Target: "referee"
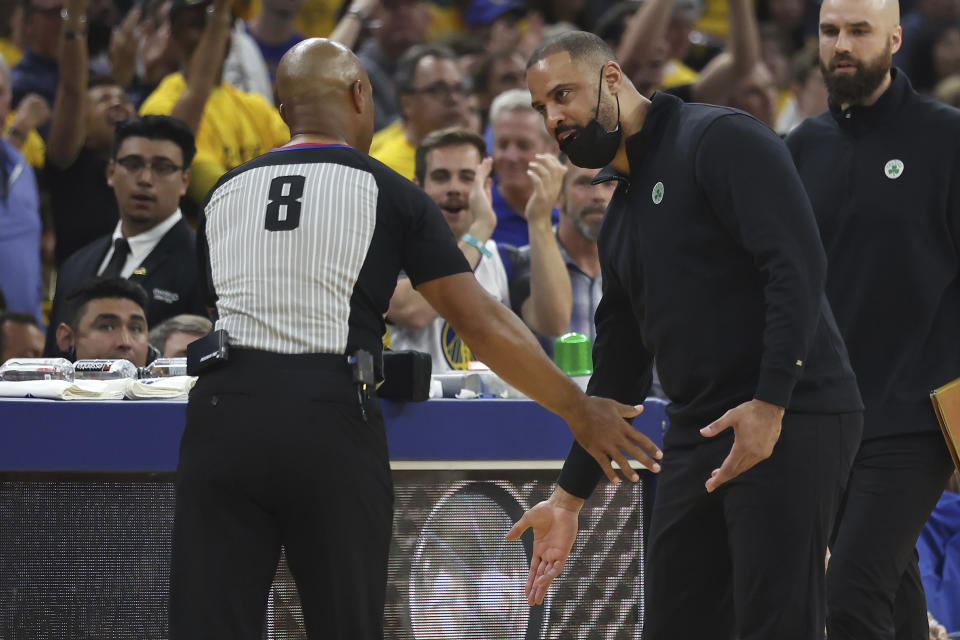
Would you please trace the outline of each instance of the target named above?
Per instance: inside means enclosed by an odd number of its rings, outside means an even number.
[[[622,419],[637,415],[637,408],[586,396],[549,361],[522,322],[478,285],[435,203],[410,182],[366,155],[373,132],[374,107],[368,76],[348,48],[320,38],[299,43],[282,58],[276,79],[282,114],[293,135],[289,143],[226,173],[209,194],[201,212],[197,243],[209,301],[220,315],[215,328],[229,332],[229,360],[202,374],[190,396],[177,473],[171,578],[170,638],[260,640],[268,595],[283,545],[299,591],[309,638],[380,639],[392,518],[393,492],[383,421],[372,386],[357,385],[347,356],[372,354],[374,375],[379,381],[383,318],[401,270],[479,356],[512,384],[568,421],[576,437],[614,479],[610,458],[628,470],[625,452],[652,468],[658,449]]]

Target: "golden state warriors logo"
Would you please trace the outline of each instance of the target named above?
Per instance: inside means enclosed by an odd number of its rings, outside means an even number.
[[[469,348],[446,321],[444,321],[440,333],[441,350],[448,365],[455,370],[466,370],[469,364],[473,359],[473,355]]]

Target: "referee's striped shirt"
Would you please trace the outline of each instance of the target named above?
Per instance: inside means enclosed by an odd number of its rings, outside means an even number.
[[[279,353],[351,353],[362,347],[379,358],[385,315],[401,269],[415,284],[470,269],[437,206],[422,190],[386,166],[347,146],[309,144],[276,149],[226,173],[208,195],[201,209],[197,244],[206,300],[218,310],[217,328],[227,330],[231,345]]]

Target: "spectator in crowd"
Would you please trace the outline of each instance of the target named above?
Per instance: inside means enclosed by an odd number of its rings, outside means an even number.
[[[775,82],[772,74],[764,62],[760,61],[755,66],[752,72],[742,78],[732,86],[729,94],[722,104],[742,110],[752,115],[772,129],[776,123],[777,109],[777,94]]]
[[[89,0],[86,14],[86,40],[88,53],[91,63],[104,72],[108,72],[113,68],[114,60],[111,49],[117,44],[114,38],[115,34],[119,32],[119,12],[116,0]],[[134,25],[139,18],[139,13],[138,9],[133,9],[133,13],[128,12],[127,18],[131,19],[130,27]]]
[[[59,268],[71,254],[109,232],[116,226],[118,218],[117,200],[106,179],[107,166],[112,152],[113,136],[116,125],[134,114],[133,106],[123,89],[112,76],[88,76],[87,48],[82,38],[67,36],[75,29],[82,29],[81,17],[87,9],[87,0],[67,0],[68,20],[60,37],[63,57],[51,122],[47,155],[47,180],[56,187],[51,190],[51,208],[56,239],[55,262]]]
[[[234,16],[230,35],[228,52],[224,61],[223,74],[223,80],[235,88],[245,92],[260,95],[269,105],[274,106],[273,81],[271,77],[269,68],[255,39],[247,30],[243,21],[238,19]]]
[[[455,126],[463,126],[469,115],[468,90],[454,54],[451,50],[431,45],[422,45],[410,49],[399,62],[396,77],[396,88],[402,111],[401,120],[376,133],[370,148],[370,155],[409,179],[413,180],[415,169],[415,150],[426,135],[435,130]]]
[[[572,290],[572,307],[570,323],[561,333],[577,332],[589,337],[592,343],[596,340],[595,313],[602,294],[602,280],[597,243],[603,216],[616,187],[616,181],[606,180],[593,185],[592,181],[597,175],[597,170],[578,167],[565,160],[567,167],[560,195],[560,218],[556,230],[556,239],[569,277]],[[529,291],[530,281],[529,266],[518,269],[515,275],[515,295],[523,300]],[[552,353],[553,340],[541,341],[548,353]]]
[[[609,36],[608,29],[614,33],[619,29],[622,34],[617,52],[625,61],[627,73],[632,76],[635,71],[643,72],[642,66],[648,66],[660,79],[651,86],[665,88],[693,84],[698,74],[683,62],[690,50],[690,36],[694,22],[702,11],[702,4],[697,0],[650,0],[642,3],[635,2],[615,7],[610,17],[601,18],[604,33],[599,34],[606,40]],[[618,16],[620,24],[615,27],[608,25],[613,16]]]
[[[819,53],[816,46],[808,46],[796,54],[792,63],[792,81],[791,88],[794,98],[790,103],[788,108],[779,115],[775,130],[783,135],[788,134],[805,119],[822,113],[828,109],[828,92],[821,73],[819,63]]]
[[[949,76],[960,74],[960,22],[941,28],[933,41],[932,52],[932,62],[935,84]]]
[[[21,100],[17,111],[10,110],[5,122],[0,122],[6,138],[24,154],[31,166],[41,168],[43,164],[43,142],[33,129],[46,123],[49,116],[50,107],[46,100],[36,94],[28,94]],[[11,68],[21,60],[23,53],[19,46],[22,41],[23,21],[23,4],[18,1],[0,3],[0,72],[5,73],[7,92],[11,90]]]
[[[304,0],[262,0],[261,11],[248,22],[244,23],[245,29],[254,39],[261,52],[270,74],[271,83],[276,81],[276,69],[280,59],[292,46],[303,40],[305,36],[297,32],[295,28],[295,20],[298,12],[303,4]]]
[[[8,306],[13,311],[29,313],[39,320],[42,294],[42,284],[39,248],[41,229],[37,183],[34,173],[22,155],[8,139],[0,139],[0,289],[4,292]],[[10,106],[10,76],[5,62],[0,60],[0,122],[5,122]]]
[[[830,96],[830,110],[801,124],[787,140],[815,212],[828,261],[826,292],[855,371],[866,408],[864,429],[830,545],[832,555],[827,577],[827,629],[830,640],[924,638],[928,632],[927,612],[916,552],[917,539],[954,468],[929,399],[929,391],[957,377],[960,358],[956,340],[960,319],[960,177],[960,112],[915,92],[906,74],[892,66],[892,56],[901,45],[900,10],[897,1],[825,0],[821,6],[819,43],[821,67]]]
[[[51,109],[45,99],[36,94],[28,94],[19,102],[19,108],[15,111],[7,109],[8,113],[4,121],[0,121],[6,139],[23,154],[27,162],[36,169],[43,169],[45,162],[45,153],[46,145],[37,131],[48,123],[51,115]],[[5,99],[9,104],[10,98],[10,68],[4,60],[0,57],[0,74],[4,77],[2,81],[6,88],[7,95]]]
[[[477,61],[472,73],[472,88],[478,99],[478,105],[481,111],[484,125],[486,125],[490,107],[495,97],[510,89],[525,89],[525,60],[522,54],[515,50],[502,50],[497,52],[485,54]]]
[[[493,208],[497,215],[497,226],[493,236],[496,241],[519,247],[529,244],[528,222],[525,217],[526,208],[535,191],[535,184],[526,169],[538,154],[556,154],[556,144],[546,130],[538,113],[532,108],[530,94],[524,89],[514,89],[497,96],[490,109],[490,120],[493,136],[493,166],[496,177],[493,183]],[[559,221],[559,212],[554,208],[550,218],[552,225]]]
[[[457,63],[464,77],[469,78],[475,85],[471,87],[475,92],[479,90],[475,84],[477,80],[474,76],[477,66],[481,60],[487,57],[488,53],[484,48],[481,42],[470,34],[462,32],[448,34],[434,39],[431,43],[451,49],[457,57]]]
[[[49,106],[53,104],[58,81],[58,48],[61,29],[66,29],[65,21],[68,25],[73,25],[80,16],[68,12],[65,20],[60,16],[64,6],[63,0],[19,0],[22,4],[24,15],[24,28],[25,48],[21,60],[13,67],[11,80],[13,93],[12,104],[16,108],[23,97],[33,92],[44,98]],[[85,42],[85,29],[68,29],[70,36]]]
[[[438,205],[479,283],[500,302],[512,308],[534,332],[551,336],[559,335],[570,321],[571,289],[550,222],[550,213],[559,193],[565,169],[554,156],[547,154],[532,158],[528,170],[536,187],[524,210],[531,227],[529,251],[520,256],[514,247],[506,247],[490,239],[497,222],[489,196],[489,178],[492,162],[486,158],[485,144],[478,134],[457,128],[434,131],[423,140],[417,150],[415,181]],[[390,343],[394,349],[413,349],[431,354],[435,373],[466,368],[475,358],[463,340],[406,278],[401,276],[390,302],[387,318],[391,324]],[[522,300],[512,294],[512,281],[522,268],[526,274],[526,290]]]
[[[941,81],[935,88],[933,92],[933,96],[940,101],[952,106],[960,108],[960,74],[949,77]]]
[[[187,345],[209,333],[212,328],[212,323],[207,317],[189,314],[181,314],[163,321],[149,332],[149,343],[156,348],[162,357],[185,357]]]
[[[688,0],[647,0],[637,9],[638,3],[628,2],[615,5],[598,21],[597,34],[613,48],[624,65],[624,71],[641,94],[649,96],[653,90],[669,86],[668,92],[688,102],[722,104],[727,98],[730,87],[753,72],[760,57],[760,45],[756,18],[749,0],[730,0],[729,5],[729,49],[712,59],[704,69],[693,77],[688,73],[674,72],[678,67],[670,64],[670,55],[680,49],[683,33],[688,34],[688,18],[699,10]],[[671,31],[670,24],[677,21]]]
[[[29,314],[13,312],[0,312],[0,365],[11,358],[38,358],[42,356],[44,348],[44,335],[36,318]]]
[[[601,12],[607,8],[605,5],[610,3],[606,0],[594,0],[589,2],[585,0],[527,0],[526,5],[531,13],[535,12],[541,14],[545,24],[567,23],[574,29],[591,30],[598,15],[597,10]]]
[[[398,73],[398,64],[410,48],[426,42],[430,21],[429,4],[424,0],[382,0],[372,15],[358,17],[372,17],[372,34],[357,51],[357,55],[368,74],[374,90],[375,116],[374,128],[379,132],[402,116],[402,111],[394,78]]]
[[[903,70],[917,91],[926,92],[933,88],[936,82],[933,54],[934,43],[943,30],[960,23],[960,2],[948,0],[916,0],[913,10],[905,14],[901,22],[903,36],[901,48],[894,53],[893,64]]]
[[[20,1],[0,3],[0,56],[11,66],[16,65],[23,56],[23,52],[20,46],[23,39],[23,7]]]
[[[529,42],[524,43],[524,36],[520,28],[520,22],[527,14],[526,5],[520,0],[470,0],[463,14],[464,22],[479,40],[484,43],[486,50],[491,52],[504,51],[519,51],[525,58],[532,50],[529,46]]]
[[[175,43],[171,36],[170,11],[172,0],[143,0],[141,12],[141,21],[137,28],[138,41],[137,56],[137,68],[133,83],[128,89],[131,99],[138,108],[166,76],[180,69],[179,54]]]
[[[960,476],[955,471],[926,523],[917,541],[918,564],[924,588],[926,604],[930,611],[928,615],[932,640],[947,640],[947,631],[960,632],[960,599],[956,598],[960,590]]]
[[[232,20],[231,12],[232,0],[214,0],[210,6],[192,6],[185,0],[173,0],[170,15],[172,34],[182,56],[183,71],[167,76],[141,106],[139,113],[172,115],[185,122],[196,137],[197,152],[191,167],[191,180],[188,193],[193,203],[199,203],[219,178],[227,171],[288,140],[289,133],[278,112],[260,96],[239,90],[222,81],[223,63],[229,43]]]
[[[760,0],[757,4],[757,15],[760,21],[776,28],[785,38],[789,50],[794,51],[803,47],[807,41],[815,36],[819,6],[820,2],[816,0]]]
[[[147,303],[147,293],[136,283],[125,278],[98,278],[75,291],[68,302],[67,311],[55,330],[58,351],[73,361],[85,359],[126,359],[139,367],[146,366],[149,356],[155,356],[148,343],[148,325],[144,309]]]
[[[775,109],[777,118],[789,107],[793,100],[793,95],[791,91],[791,59],[794,54],[794,50],[780,31],[770,24],[760,24],[759,29],[761,60],[771,75],[776,96]]]
[[[95,276],[129,278],[142,285],[150,294],[142,305],[151,324],[155,325],[170,317],[183,313],[206,314],[206,309],[200,299],[199,280],[195,256],[195,234],[181,214],[178,204],[190,181],[189,165],[194,152],[193,138],[184,124],[169,116],[141,116],[121,123],[116,130],[113,156],[107,168],[108,183],[114,190],[119,205],[120,219],[111,235],[105,235],[73,254],[60,269],[48,332],[47,351],[52,354],[59,339],[59,325],[66,316],[70,296]]]

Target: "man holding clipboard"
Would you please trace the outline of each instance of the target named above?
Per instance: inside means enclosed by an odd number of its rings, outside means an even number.
[[[897,0],[824,0],[820,13],[820,62],[830,97],[830,110],[801,124],[787,140],[817,218],[829,263],[826,291],[845,341],[865,405],[864,432],[831,544],[832,553],[827,576],[827,630],[830,640],[918,640],[929,636],[924,593],[917,564],[916,540],[945,486],[953,467],[928,397],[931,390],[960,375],[960,154],[960,112],[916,93],[901,70],[891,68],[891,56],[902,44]]]

